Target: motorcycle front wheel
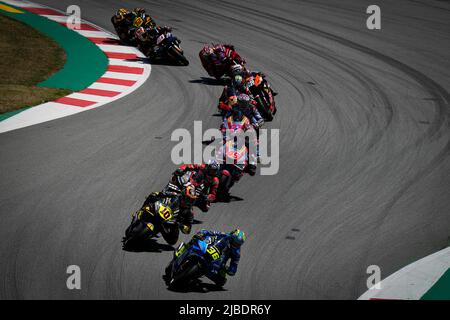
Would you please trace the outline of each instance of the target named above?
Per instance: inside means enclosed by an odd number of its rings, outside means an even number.
[[[174,46],[172,46],[169,50],[168,55],[181,65],[186,66],[190,65],[189,64],[189,62],[181,50]]]
[[[166,227],[168,229],[167,232],[163,230],[161,230],[161,234],[165,241],[170,245],[175,245],[177,242],[179,238],[179,232],[180,232],[179,228],[177,224],[173,224]]]
[[[174,288],[179,287],[183,285],[187,285],[193,280],[200,278],[202,275],[201,267],[198,261],[189,259],[180,266],[180,270],[174,274],[169,284],[169,288]]]

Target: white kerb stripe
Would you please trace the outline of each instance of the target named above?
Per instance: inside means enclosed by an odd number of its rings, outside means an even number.
[[[118,37],[109,33],[102,31],[81,30],[73,30],[76,32],[85,37],[105,38],[114,39],[118,39]]]
[[[107,71],[101,76],[103,77],[119,79],[128,80],[134,80],[136,81],[143,77],[141,76],[143,75],[137,74],[122,73]]]

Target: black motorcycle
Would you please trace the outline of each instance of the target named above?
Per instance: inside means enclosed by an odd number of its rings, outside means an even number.
[[[151,200],[147,199],[141,209],[133,214],[131,223],[125,232],[125,236],[122,241],[124,249],[129,249],[140,244],[144,244],[146,240],[154,237],[160,233],[166,242],[170,245],[174,245],[178,241],[179,235],[179,226],[177,220],[177,216],[179,211],[178,207],[179,197],[170,197],[168,196],[158,200],[152,199]]]
[[[277,111],[275,101],[274,94],[263,74],[259,73],[255,73],[254,79],[250,85],[250,90],[256,101],[258,110],[262,116],[266,121],[272,121]]]
[[[165,32],[160,34],[155,44],[159,46],[159,48],[157,52],[148,56],[153,59],[158,59],[170,61],[177,64],[184,66],[188,66],[189,62],[185,56],[183,51],[180,46],[181,41],[174,36],[171,32]]]

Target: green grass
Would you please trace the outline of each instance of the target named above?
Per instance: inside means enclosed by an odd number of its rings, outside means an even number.
[[[64,50],[59,47],[57,43],[21,22],[15,20],[0,14],[0,69],[1,73],[0,82],[0,114],[39,104],[56,99],[71,93],[71,90],[40,87],[35,85],[45,80],[64,66],[66,59]]]

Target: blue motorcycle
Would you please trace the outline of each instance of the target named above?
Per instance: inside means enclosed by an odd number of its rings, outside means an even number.
[[[224,259],[224,253],[220,243],[223,239],[213,244],[211,238],[207,237],[203,240],[194,237],[188,245],[182,242],[174,253],[173,259],[165,269],[166,278],[169,288],[174,288],[188,285],[194,281],[204,276],[209,278],[219,273],[223,269]]]
[[[184,66],[188,66],[189,62],[185,56],[183,51],[180,46],[181,41],[170,32],[163,32],[157,39],[156,43],[160,48],[157,54],[157,58],[168,60],[180,65]]]

